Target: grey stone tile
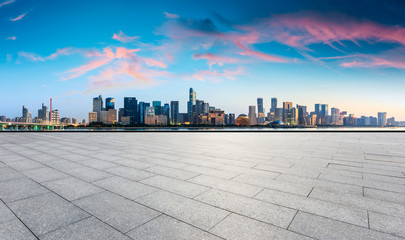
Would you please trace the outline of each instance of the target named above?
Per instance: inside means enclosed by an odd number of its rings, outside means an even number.
[[[10,221],[14,219],[16,219],[14,215],[2,201],[0,201],[0,223],[2,223]]]
[[[53,161],[48,161],[44,163],[46,165],[61,171],[64,171],[79,168],[83,166],[83,165],[66,160],[57,160]]]
[[[255,167],[257,169],[269,171],[279,173],[285,173],[293,175],[308,177],[315,178],[319,176],[320,171],[312,168],[306,168],[302,167],[298,168],[287,168],[269,165],[264,165],[262,164]]]
[[[163,191],[158,191],[144,197],[137,199],[137,201],[147,206],[157,210],[175,218],[179,219],[185,222],[204,230],[208,230],[214,226],[230,213],[220,209],[200,202],[171,193]]]
[[[28,159],[20,161],[12,162],[7,163],[8,166],[18,171],[21,171],[33,169],[44,167],[44,165],[29,159]]]
[[[60,197],[52,193],[47,193],[36,196],[11,203],[8,205],[12,210],[31,230],[33,232],[38,236],[57,229],[69,224],[80,220],[89,216],[88,214]]]
[[[203,192],[209,190],[209,189],[210,188],[199,185],[180,180],[163,176],[159,175],[140,181],[142,183],[161,189],[171,192],[179,194],[186,197],[193,198],[193,197],[198,195]]]
[[[212,229],[209,231],[225,239],[246,240],[259,240],[278,239],[282,240],[287,239],[295,239],[299,240],[312,239],[305,236],[280,228],[261,222],[238,215],[233,213],[226,218]]]
[[[133,239],[138,240],[158,240],[162,239],[169,240],[197,240],[201,239],[212,240],[219,240],[220,238],[180,221],[165,215],[163,215],[127,233],[127,235]]]
[[[145,207],[139,204],[132,201],[109,192],[104,192],[84,198],[83,198],[73,202],[76,205],[90,213],[96,217],[122,232],[127,232],[141,225],[158,216],[159,213],[151,209]]]
[[[308,196],[313,187],[310,185],[300,185],[283,181],[276,181],[272,179],[255,176],[241,175],[232,179],[232,181],[254,185],[272,189],[287,192],[304,196]]]
[[[392,176],[403,177],[403,173],[402,175],[401,171],[392,171],[378,169],[364,168],[363,168],[348,166],[333,164],[331,164],[327,167],[330,168],[343,170],[350,171],[368,173],[379,174],[383,175]]]
[[[364,180],[365,179],[373,180],[377,181],[390,183],[399,184],[405,185],[405,175],[401,177],[397,177],[387,176],[373,174],[365,173],[363,175]]]
[[[309,197],[318,199],[326,201],[349,206],[357,209],[361,209],[373,211],[386,214],[393,216],[399,216],[397,217],[405,216],[405,205],[373,199],[366,197],[355,195],[344,194],[340,194],[332,193],[314,188]]]
[[[86,166],[100,170],[108,169],[113,168],[119,166],[119,165],[106,161],[94,159],[88,159],[90,160],[81,161],[80,164],[82,164]]]
[[[259,199],[284,206],[319,215],[342,221],[353,224],[366,227],[368,226],[368,219],[366,211],[348,207],[346,206],[305,197],[287,193],[272,190],[268,189],[265,189],[256,196],[255,198]]]
[[[17,179],[0,182],[0,198],[7,203],[21,199],[26,198],[47,192],[48,192],[48,190],[39,184],[27,178],[21,178]]]
[[[362,179],[358,179],[346,177],[331,175],[329,175],[321,174],[319,178],[319,179],[336,182],[358,186],[362,186],[370,188],[374,188],[382,190],[391,191],[401,193],[405,193],[405,185],[389,183],[376,181],[374,180]]]
[[[224,180],[220,178],[211,176],[201,175],[187,181],[214,188],[221,190],[230,192],[251,197],[255,196],[258,193],[264,188],[256,186],[242,183],[238,183],[231,181]]]
[[[380,200],[385,201],[393,202],[405,205],[405,195],[404,193],[400,193],[385,191],[376,189],[368,188],[364,188],[364,196],[369,198],[376,199]]]
[[[211,190],[206,192],[195,198],[196,200],[233,212],[243,215],[265,222],[284,228],[286,228],[293,218],[297,211],[296,210],[279,206],[266,202],[230,193],[217,190]]]
[[[133,168],[142,169],[148,168],[153,166],[155,165],[150,163],[139,161],[138,161],[131,159],[122,158],[121,160],[115,161],[113,162],[120,165],[122,165]]]
[[[98,170],[89,167],[83,166],[79,168],[69,169],[65,170],[66,173],[74,176],[75,177],[87,182],[90,182],[113,176],[111,174]]]
[[[23,174],[35,181],[40,183],[53,180],[69,177],[70,176],[60,171],[48,167],[44,167],[42,168],[38,168],[25,171],[23,171]]]
[[[13,220],[15,221],[11,221],[4,223],[0,224],[0,239],[9,240],[33,240],[38,239],[18,220]]]
[[[52,181],[45,182],[42,184],[59,195],[65,198],[70,201],[74,200],[91,195],[104,191],[104,190],[86,182],[80,180],[76,178],[70,177],[69,178],[65,178]]]
[[[46,234],[41,237],[41,240],[72,240],[70,239],[79,240],[99,240],[103,239],[114,240],[130,240],[130,238],[124,235],[118,231],[97,219],[93,217],[90,217],[85,219],[63,227],[52,232]]]
[[[370,240],[379,240],[383,239],[392,240],[399,240],[403,238],[401,238],[369,229],[337,221],[319,216],[314,215],[302,212],[298,212],[297,216],[294,219],[288,229],[295,232],[300,233],[317,239],[324,240],[347,239]]]
[[[198,175],[199,175],[199,173],[195,173],[174,168],[163,166],[158,165],[145,169],[145,171],[151,172],[156,174],[163,175],[169,177],[176,178],[182,180],[184,180],[189,179]]]
[[[369,212],[369,214],[370,228],[376,230],[383,232],[389,233],[397,236],[404,237],[405,237],[405,215],[402,214],[401,218],[373,212]]]
[[[327,191],[341,193],[357,195],[361,195],[363,194],[363,190],[361,186],[357,186],[336,182],[309,178],[290,175],[284,174],[283,174],[276,178],[277,183],[278,182],[287,182],[294,183],[298,186],[306,186],[317,187],[319,188]]]
[[[96,185],[102,188],[112,192],[130,199],[134,200],[138,198],[151,193],[157,191],[157,189],[134,181],[115,176],[104,179],[93,182]]]
[[[156,174],[151,173],[141,170],[127,167],[121,166],[122,167],[117,167],[104,170],[107,171],[109,173],[122,177],[130,179],[136,181],[151,177],[155,175]]]
[[[0,182],[9,180],[16,179],[24,177],[24,175],[8,167],[4,167],[6,168],[0,168]]]
[[[183,170],[189,171],[205,175],[214,176],[225,179],[230,179],[238,175],[239,175],[239,173],[231,172],[217,169],[204,167],[193,165],[183,168]]]

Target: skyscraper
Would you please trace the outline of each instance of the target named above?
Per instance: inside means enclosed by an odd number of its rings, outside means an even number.
[[[340,125],[340,113],[339,109],[335,108],[331,108],[331,124],[334,125]]]
[[[189,101],[187,103],[187,112],[189,119],[189,121],[190,123],[193,115],[193,107],[196,103],[196,92],[192,89],[194,88],[190,88],[189,93]]]
[[[297,103],[298,115],[298,123],[296,124],[302,125],[304,126],[309,125],[309,120],[307,110],[307,106],[298,105]]]
[[[152,104],[153,107],[155,108],[154,113],[156,115],[160,115],[162,114],[162,110],[161,101],[153,101]]]
[[[97,117],[98,121],[101,121],[101,111],[103,111],[103,100],[101,95],[97,96],[99,97],[93,98],[93,112],[96,112],[97,113]]]
[[[283,120],[282,120],[285,124],[286,120],[286,111],[287,109],[291,109],[292,107],[292,102],[283,102]]]
[[[378,118],[377,122],[378,126],[386,126],[387,124],[387,113],[385,112],[379,112],[378,114]]]
[[[263,103],[263,98],[257,98],[257,104],[258,112],[258,116],[257,123],[259,124],[263,124],[265,121],[265,117]]]
[[[139,123],[141,124],[145,124],[146,108],[149,107],[150,107],[150,103],[140,102],[139,103],[138,107],[139,119]]]
[[[277,105],[277,98],[271,98],[271,107],[270,112],[274,112],[273,113],[276,111]]]
[[[126,117],[130,117],[130,124],[133,125],[137,123],[138,123],[138,108],[137,99],[134,97],[124,97],[124,111],[123,116]]]
[[[115,109],[115,99],[113,98],[106,98],[106,106],[105,108],[107,112],[109,109]]]
[[[171,101],[170,106],[171,104],[170,109],[170,122],[172,125],[176,125],[180,122],[178,120],[179,110],[179,101]]]
[[[48,122],[49,120],[49,111],[48,107],[43,104],[45,103],[42,103],[42,108],[38,110],[38,119],[43,121]]]
[[[256,110],[256,106],[249,106],[249,114],[248,116],[250,121],[250,125],[257,125]]]
[[[165,103],[163,107],[163,113],[166,117],[167,122],[166,125],[169,125],[170,123],[170,105],[167,103]]]

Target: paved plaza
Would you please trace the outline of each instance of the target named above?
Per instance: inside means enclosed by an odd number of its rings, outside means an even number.
[[[0,133],[0,239],[140,239],[144,240],[155,239],[191,240],[196,239],[264,239],[405,239],[405,133],[228,133],[153,133],[149,132],[123,133],[60,133]]]

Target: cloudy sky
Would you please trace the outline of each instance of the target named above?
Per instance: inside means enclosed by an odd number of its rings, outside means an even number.
[[[54,98],[54,108],[58,108],[63,116],[87,119],[87,113],[92,110],[92,98],[101,94],[105,97],[115,97],[118,107],[122,106],[124,96],[134,96],[140,101],[159,100],[163,103],[179,99],[181,111],[185,111],[189,88],[193,87],[197,93],[197,99],[208,101],[213,106],[238,114],[248,112],[248,105],[255,105],[257,97],[264,97],[266,111],[270,108],[270,97],[278,97],[279,103],[287,101],[308,106],[311,111],[315,103],[325,103],[357,115],[375,115],[380,111],[384,111],[400,120],[405,119],[405,3],[398,1],[359,0],[353,1],[324,0],[310,1],[291,0],[279,1],[257,1],[213,0],[199,1],[73,0],[0,0],[0,114],[10,117],[21,116],[21,108],[24,104],[35,116],[42,102],[49,104],[49,98]]]

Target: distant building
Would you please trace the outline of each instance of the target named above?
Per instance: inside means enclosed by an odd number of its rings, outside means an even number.
[[[196,103],[196,92],[192,89],[194,88],[190,88],[189,91],[189,101],[187,103],[187,109],[188,119],[192,119],[193,117],[193,107]]]
[[[53,110],[51,114],[52,116],[52,124],[56,125],[60,124],[60,118],[59,111],[56,109],[57,110]]]
[[[163,112],[162,114],[166,116],[167,121],[166,125],[169,125],[170,123],[170,105],[167,103],[165,103],[163,107]]]
[[[145,124],[146,108],[149,107],[150,107],[150,103],[140,102],[139,103],[138,107],[139,119],[139,123],[141,124]]]
[[[179,101],[171,101],[170,104],[170,124],[175,125],[176,125],[181,122],[179,122]]]
[[[111,98],[110,96],[110,98],[106,98],[106,105],[105,110],[107,111],[111,109],[115,109],[115,98]]]
[[[38,120],[40,120],[42,122],[49,122],[49,111],[48,107],[43,104],[45,103],[42,103],[42,108],[38,110]]]
[[[228,124],[231,125],[235,125],[236,123],[235,114],[233,113],[229,113],[228,116],[229,116],[229,120]]]
[[[298,109],[296,108],[290,108],[285,110],[286,118],[285,124],[288,125],[292,126],[297,125],[298,121]]]
[[[244,114],[240,114],[236,119],[236,125],[241,126],[250,126],[250,120],[248,116]]]
[[[89,112],[89,121],[88,121],[89,123],[96,122],[98,121],[97,114],[97,112]]]
[[[99,122],[102,118],[101,117],[101,111],[105,110],[103,108],[103,100],[101,95],[97,96],[99,97],[93,98],[93,112],[96,112],[97,114],[97,118]]]
[[[284,109],[282,108],[276,108],[274,115],[274,120],[272,121],[283,121],[283,119]]]
[[[110,124],[115,124],[117,121],[117,110],[115,109],[108,109],[107,114],[108,112],[107,123]]]
[[[99,121],[100,122],[105,123],[103,124],[107,124],[108,122],[108,111],[101,111],[100,114],[101,112],[101,117]]]
[[[258,124],[263,124],[265,121],[265,115],[264,111],[263,98],[257,98],[257,106],[258,110],[257,121]]]
[[[291,109],[292,107],[292,102],[283,102],[283,116],[282,120],[285,124],[286,120],[286,110]]]
[[[387,124],[387,113],[385,112],[379,112],[378,115],[378,126],[386,126]]]
[[[248,116],[250,121],[250,125],[257,125],[256,112],[256,107],[254,106],[249,106],[249,112]]]
[[[331,124],[334,125],[341,125],[341,119],[340,110],[336,108],[331,108]]]
[[[78,125],[78,120],[76,118],[72,118],[72,124],[74,125]]]
[[[276,111],[277,105],[277,98],[271,98],[271,105],[270,112],[274,113]]]
[[[159,115],[162,114],[162,110],[161,101],[153,101],[152,104],[153,108],[154,106],[154,111],[155,115]]]
[[[0,122],[6,122],[7,120],[6,116],[0,116]]]
[[[138,106],[137,99],[134,97],[124,97],[124,102],[123,115],[121,116],[130,117],[130,124],[133,125],[137,124],[138,122],[139,117],[138,116]]]
[[[297,105],[298,114],[297,119],[298,119],[297,124],[303,126],[309,125],[309,119],[307,110],[307,106]]]

